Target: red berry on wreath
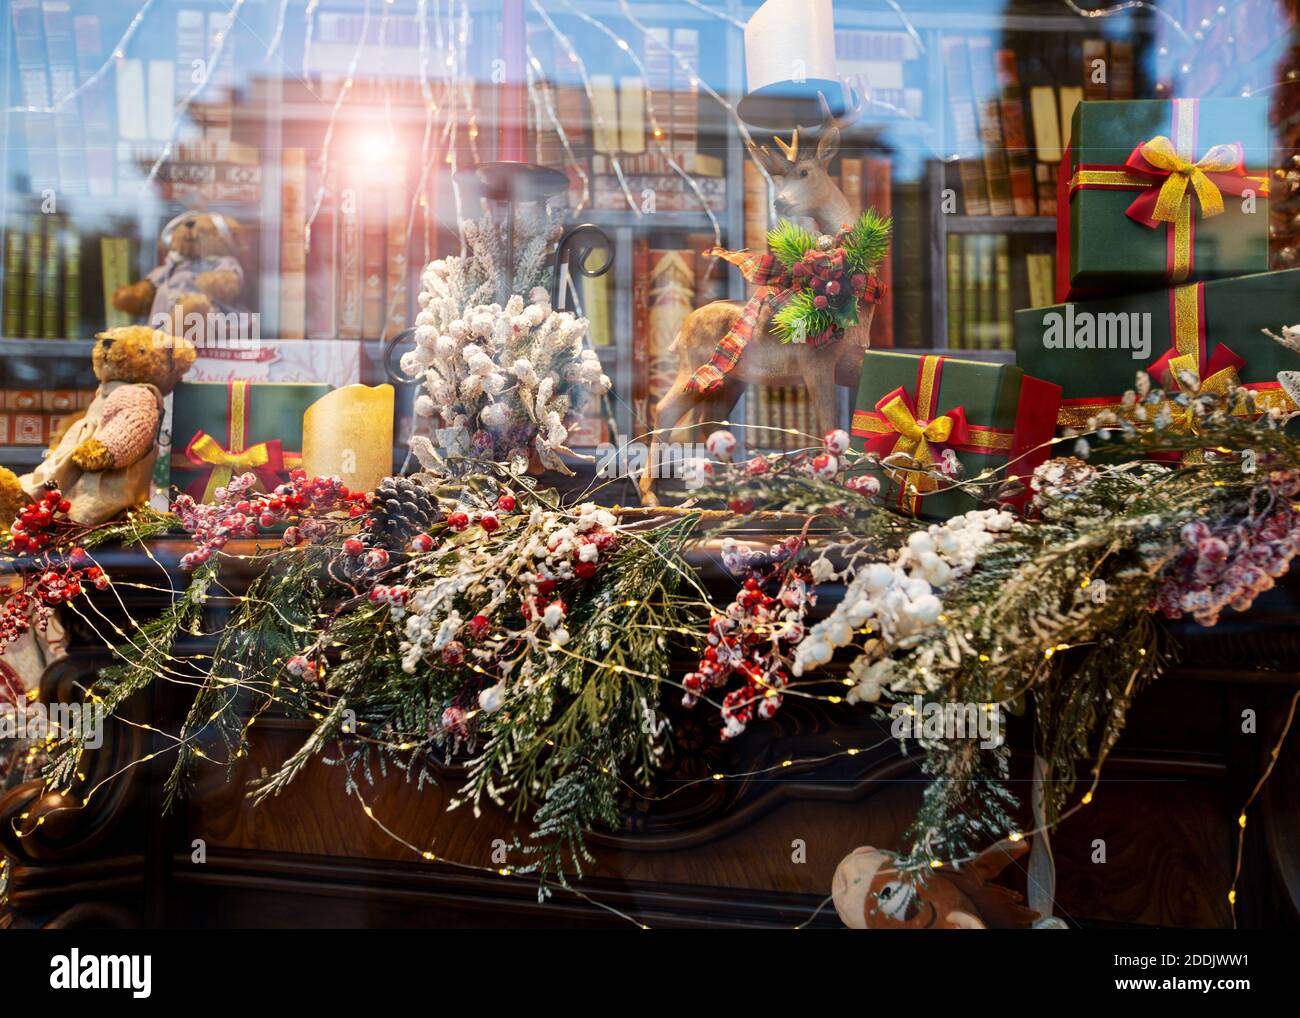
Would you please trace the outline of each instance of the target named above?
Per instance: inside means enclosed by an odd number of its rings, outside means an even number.
[[[367,567],[372,570],[378,570],[387,566],[389,561],[389,556],[386,550],[379,548],[373,548],[365,555],[365,563]]]
[[[814,307],[819,310],[823,310],[828,307],[829,303],[827,297],[823,294],[819,294],[814,298],[813,303]]]
[[[477,640],[481,639],[487,634],[490,629],[491,624],[488,617],[480,613],[473,616],[467,623],[467,629],[469,634],[472,639]]]
[[[751,499],[734,498],[729,501],[728,505],[731,511],[738,514],[745,514],[750,512],[754,507],[754,501]]]
[[[431,536],[426,533],[418,533],[411,540],[411,549],[417,552],[426,552],[431,551],[434,546],[434,542]]]
[[[586,580],[592,578],[597,570],[597,565],[593,562],[578,562],[574,567],[575,574],[581,579]]]
[[[458,532],[464,531],[469,526],[469,519],[468,514],[462,511],[455,511],[448,515],[447,520],[448,525],[454,530]]]
[[[346,540],[343,545],[343,550],[347,555],[355,557],[360,555],[365,551],[365,547],[363,543],[360,539],[354,537]]]
[[[462,663],[464,659],[465,649],[463,644],[458,641],[453,640],[446,644],[442,650],[441,655],[443,662],[452,666],[456,666]]]
[[[500,526],[499,518],[494,513],[485,513],[480,516],[478,521],[483,530],[489,533],[496,531]]]
[[[514,496],[507,493],[500,496],[497,501],[497,508],[503,512],[509,513],[515,510],[517,503]]]

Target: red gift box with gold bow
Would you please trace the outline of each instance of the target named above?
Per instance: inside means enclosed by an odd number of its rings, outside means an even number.
[[[1268,171],[1269,134],[1267,103],[1253,98],[1081,102],[1074,112],[1069,147],[1063,157],[1058,179],[1057,300],[1164,287],[1173,284],[1266,271],[1268,267]]]

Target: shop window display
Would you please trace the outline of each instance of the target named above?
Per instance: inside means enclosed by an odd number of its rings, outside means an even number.
[[[765,0],[11,0],[5,6],[0,473],[6,591],[0,604],[1,923],[165,926],[580,924],[908,927],[1272,926],[1296,921],[1295,780],[1295,556],[1300,549],[1300,260],[1300,45],[1292,0],[1079,5],[1065,0]],[[1158,872],[1123,854],[1121,895],[1093,875],[1098,841],[1157,847],[1194,828],[1193,846]],[[54,891],[57,866],[148,857],[166,861]],[[289,920],[247,878],[269,866],[307,903]],[[310,866],[332,867],[364,907],[320,891]],[[147,845],[123,825],[142,811],[166,819]],[[1177,767],[1188,780],[1166,796],[1159,775]]]

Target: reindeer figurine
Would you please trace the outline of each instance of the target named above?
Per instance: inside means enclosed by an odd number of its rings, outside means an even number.
[[[861,308],[858,325],[847,329],[839,341],[823,346],[784,342],[769,329],[772,310],[765,307],[738,359],[711,391],[703,392],[691,384],[697,369],[709,362],[719,343],[742,315],[743,304],[717,300],[690,313],[670,348],[678,355],[678,372],[672,385],[652,411],[650,444],[646,469],[639,483],[643,505],[658,505],[654,484],[661,435],[669,432],[691,410],[694,423],[726,420],[747,385],[780,386],[802,383],[808,393],[819,437],[838,427],[836,384],[856,389],[874,312],[873,303]],[[861,98],[837,119],[822,95],[823,121],[818,129],[815,153],[801,152],[798,128],[789,144],[777,138],[781,156],[750,142],[749,150],[780,186],[774,202],[777,212],[786,217],[811,216],[821,234],[833,235],[855,219],[851,206],[826,170],[839,148],[841,126],[853,122],[862,110]]]

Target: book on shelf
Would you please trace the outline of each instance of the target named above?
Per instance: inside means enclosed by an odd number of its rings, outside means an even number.
[[[154,141],[168,141],[171,137],[173,123],[176,115],[175,66],[173,60],[148,60],[146,73],[147,91],[147,105],[146,116],[148,137]]]
[[[106,80],[85,88],[78,100],[84,127],[85,164],[90,195],[98,197],[112,196],[116,190],[115,167],[115,126],[113,105]],[[104,52],[99,16],[84,13],[73,18],[74,49],[79,87],[84,86],[103,64]]]
[[[63,322],[61,294],[61,233],[58,220],[55,216],[46,216],[44,224],[45,230],[43,258],[40,287],[41,305],[41,329],[39,335],[44,339],[61,339]]]
[[[339,338],[361,339],[363,326],[363,271],[361,209],[362,201],[358,186],[362,173],[356,165],[344,164],[340,168],[340,185],[338,194],[337,305],[337,325]]]
[[[306,276],[305,227],[307,211],[307,181],[306,152],[300,148],[285,148],[281,155],[281,200],[279,270],[279,304],[277,336],[283,339],[302,339],[306,337]]]
[[[873,209],[882,216],[893,217],[893,181],[891,160],[886,157],[869,156],[863,159],[860,207]],[[870,332],[872,348],[887,348],[895,346],[894,321],[894,264],[899,245],[893,244],[876,272],[885,287],[885,291],[876,308]]]
[[[650,328],[649,315],[651,259],[649,241],[644,237],[636,237],[633,241],[632,270],[632,317],[631,350],[632,384],[632,431],[634,436],[645,436],[650,426],[649,369],[649,338]]]
[[[42,296],[45,237],[40,218],[36,217],[27,233],[23,269],[23,336],[30,338],[40,338],[42,321]]]
[[[314,203],[317,193],[322,194],[320,208],[310,231],[310,242],[305,256],[306,335],[308,339],[329,339],[338,336],[338,304],[337,253],[338,249],[337,204],[334,182],[338,176],[336,168],[330,167],[327,180],[322,181],[319,163],[313,162],[307,170],[307,194]]]
[[[63,318],[61,336],[73,339],[82,338],[82,300],[81,239],[79,231],[72,221],[64,222],[60,237],[60,249],[62,253],[63,298],[62,303]]]
[[[747,159],[743,165],[743,247],[752,251],[762,251],[766,249],[768,232],[770,228],[771,208],[770,191],[767,178],[753,161]]]
[[[962,282],[964,237],[960,234],[953,234],[947,237],[946,264],[947,343],[950,348],[962,348],[966,342],[964,330],[965,321]]]
[[[674,28],[672,34],[672,63],[671,112],[672,116],[670,149],[678,157],[697,153],[699,145],[699,100],[700,42],[698,29],[690,28]]]
[[[58,153],[57,164],[61,189],[68,195],[77,196],[87,194],[88,188],[83,122],[77,101],[70,98],[77,86],[78,80],[73,20],[69,0],[42,0],[43,18],[51,101],[57,106],[53,116]]]
[[[410,323],[411,285],[411,270],[408,253],[408,228],[410,203],[405,164],[399,161],[390,167],[384,196],[386,208],[386,278],[384,322],[380,336],[385,337],[394,336],[406,329]]]
[[[1037,189],[1034,174],[1034,165],[1026,132],[1023,99],[1014,50],[1000,48],[995,55],[1002,127],[1008,165],[1010,189],[1014,215],[1031,216],[1038,214]]]
[[[941,41],[941,49],[949,98],[949,106],[954,144],[950,148],[957,158],[965,215],[981,216],[990,214],[989,192],[981,150],[981,137],[975,97],[972,93],[969,55],[966,38],[959,36],[945,36]]]
[[[924,90],[912,81],[911,68],[918,65],[923,55],[914,38],[907,31],[886,31],[855,29],[836,29],[835,42],[837,71],[844,77],[861,79],[870,83],[873,101],[897,107],[906,116],[921,118],[924,112]]]
[[[950,235],[946,257],[947,347],[953,350],[1008,351],[1013,349],[1014,308],[1047,306],[1053,303],[1054,273],[1054,255],[1046,252],[1013,250],[1013,243],[1022,239],[1003,233]]]
[[[58,152],[58,134],[54,114],[46,111],[51,107],[52,97],[44,35],[42,10],[39,0],[12,0],[11,7],[18,79],[18,92],[22,105],[32,109],[20,119],[27,143],[27,167],[31,189],[37,193],[60,187]]]
[[[971,91],[975,101],[989,211],[992,216],[1008,216],[1014,213],[1007,153],[1003,133],[1000,101],[991,40],[984,36],[975,36],[968,40],[968,59],[971,75]]]
[[[207,13],[206,27],[208,39],[207,60],[215,62],[205,89],[202,107],[203,134],[207,138],[220,142],[229,142],[232,136],[236,54],[238,43],[235,37],[233,10],[214,10]],[[193,88],[187,88],[179,94],[187,96]]]
[[[611,300],[611,291],[613,287],[613,272],[608,272],[599,276],[585,276],[581,278],[580,287],[581,311],[583,316],[587,318],[589,323],[589,338],[593,348],[606,348],[614,345],[613,316],[613,308]]]
[[[113,294],[120,288],[130,284],[134,277],[133,243],[131,239],[126,237],[105,236],[100,238],[100,252],[106,328],[134,324],[131,315],[114,307],[112,301]]]
[[[363,181],[362,218],[362,338],[379,337],[384,330],[386,319],[386,281],[388,233],[386,219],[386,196],[382,181],[374,179],[380,175],[373,172]]]
[[[690,250],[664,249],[655,248],[650,250],[649,331],[643,338],[647,345],[647,395],[651,405],[657,403],[668,391],[676,377],[678,364],[673,344],[684,322],[694,308],[694,252]]]

